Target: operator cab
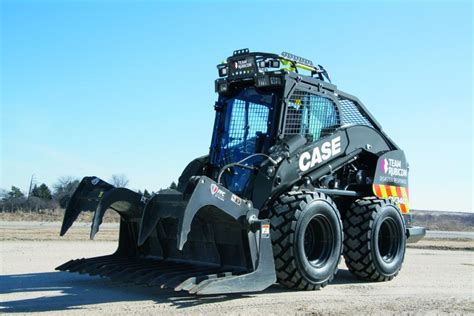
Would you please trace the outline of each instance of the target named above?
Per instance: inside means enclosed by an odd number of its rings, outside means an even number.
[[[217,66],[220,78],[215,81],[215,88],[219,96],[215,106],[216,114],[210,154],[210,162],[216,171],[225,169],[221,181],[228,189],[237,194],[245,194],[245,190],[252,173],[267,156],[270,148],[282,134],[291,135],[303,135],[311,140],[320,137],[323,129],[338,124],[332,103],[327,101],[323,98],[303,92],[301,95],[295,94],[289,99],[285,108],[284,98],[292,88],[286,87],[286,83],[296,80],[287,78],[288,74],[296,74],[302,69],[310,72],[310,77],[316,76],[317,81],[329,80],[327,73],[321,66],[315,67],[311,61],[285,52],[280,55],[264,53],[250,53],[248,49],[238,50],[223,63]],[[306,106],[312,104],[316,106]]]

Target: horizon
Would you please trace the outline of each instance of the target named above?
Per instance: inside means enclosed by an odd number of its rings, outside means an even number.
[[[0,188],[9,191],[12,184],[27,192],[31,176],[52,188],[59,177],[71,176],[80,180],[83,176],[94,175],[108,181],[113,174],[125,174],[130,181],[129,189],[156,191],[177,180],[188,162],[208,152],[214,119],[214,80],[218,77],[216,65],[238,48],[279,53],[286,51],[323,65],[339,89],[357,96],[383,127],[384,131],[404,150],[410,165],[410,205],[411,209],[473,213],[472,152],[472,5],[471,1],[404,2],[303,2],[304,10],[298,10],[298,18],[289,24],[287,8],[275,5],[268,15],[268,1],[251,4],[256,16],[249,15],[245,3],[187,2],[99,2],[17,1],[6,0],[1,2],[1,179]],[[238,21],[238,26],[208,17],[220,17],[223,12],[228,21]],[[322,12],[314,24],[314,12]]]

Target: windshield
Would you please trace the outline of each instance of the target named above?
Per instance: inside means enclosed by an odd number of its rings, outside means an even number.
[[[264,94],[257,92],[255,88],[250,87],[244,89],[234,97],[230,98],[221,97],[220,102],[222,108],[217,113],[211,150],[211,163],[216,166],[221,167],[232,162],[237,162],[255,153],[266,152],[270,144],[272,128],[271,127],[276,97],[274,93]],[[224,184],[229,183],[233,184],[227,187],[234,192],[242,192],[248,180],[250,173],[249,169],[234,168],[234,175],[227,174],[224,178]],[[263,160],[262,156],[249,159],[249,164],[255,164]]]

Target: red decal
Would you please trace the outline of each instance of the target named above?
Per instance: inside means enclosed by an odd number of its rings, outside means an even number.
[[[402,189],[398,186],[396,186],[397,196],[398,197],[403,197],[401,190]]]

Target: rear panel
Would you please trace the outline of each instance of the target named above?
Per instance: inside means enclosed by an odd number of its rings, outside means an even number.
[[[408,166],[403,150],[395,150],[386,153],[380,156],[377,163],[375,176],[373,186],[373,192],[377,197],[384,198],[392,198],[398,205],[402,213],[409,213]]]

